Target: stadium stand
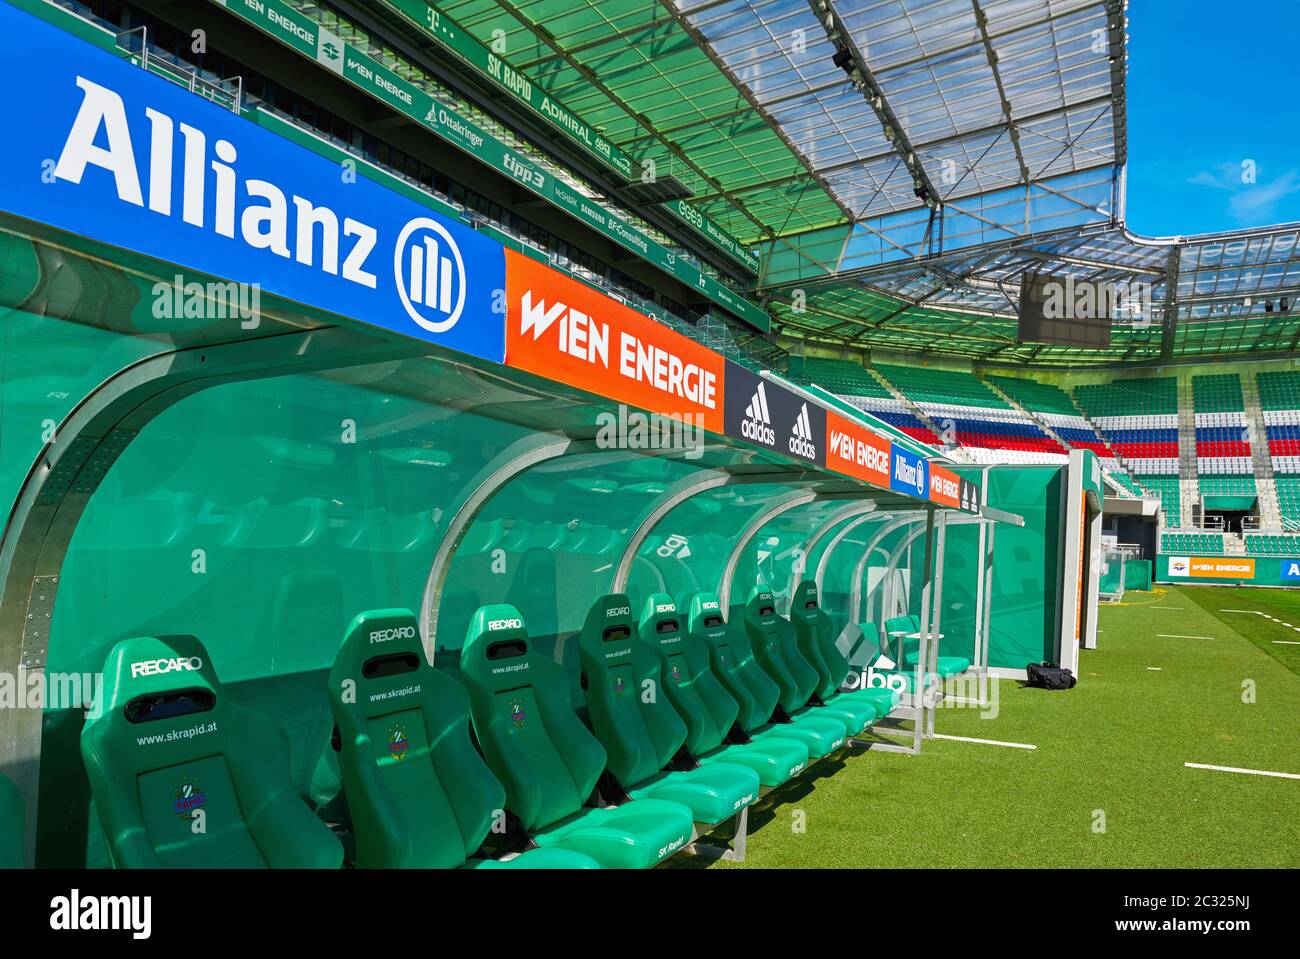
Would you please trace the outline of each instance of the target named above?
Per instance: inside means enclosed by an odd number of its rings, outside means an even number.
[[[1168,377],[1152,379],[1128,379],[1102,384],[1081,385],[1075,388],[1074,396],[1085,413],[1110,444],[1141,486],[1159,498],[1166,515],[1166,525],[1176,527],[1182,520],[1179,493],[1178,404],[1177,379]]]
[[[1165,532],[1161,538],[1161,548],[1163,552],[1202,554],[1221,554],[1224,550],[1224,537],[1222,533],[1186,532]]]
[[[977,462],[1059,462],[1067,451],[1028,416],[1011,406],[974,375],[962,371],[877,364],[874,368],[896,389],[919,407],[937,426],[946,445],[961,445]]]
[[[836,395],[854,407],[869,413],[914,439],[927,444],[935,444],[939,438],[919,417],[860,365],[849,361],[820,358],[806,358],[801,363],[791,362],[791,373],[801,380],[818,386]]]
[[[1300,527],[1300,372],[1292,371],[1259,372],[1256,377],[1259,394],[1259,400],[1277,492],[1283,527],[1293,528]]]
[[[1246,551],[1249,555],[1272,556],[1300,556],[1300,536],[1292,535],[1266,534],[1246,534],[1245,539]]]
[[[1235,374],[1193,376],[1193,386],[1197,475],[1203,504],[1208,509],[1251,509],[1256,499],[1256,487],[1248,435],[1244,400],[1239,376]]]

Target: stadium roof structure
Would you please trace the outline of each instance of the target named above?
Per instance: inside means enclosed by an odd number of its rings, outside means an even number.
[[[503,44],[511,63],[632,156],[681,181],[698,210],[764,255],[759,287],[782,333],[804,342],[949,354],[982,361],[1072,366],[1295,351],[1300,342],[1300,224],[1190,237],[1146,238],[1131,233],[1124,224],[1126,21],[1122,0],[603,0],[445,0],[438,8],[485,41]],[[1113,323],[1110,347],[1100,350],[1018,341],[1018,288],[1026,272],[1101,281],[1149,292],[1149,308]]]

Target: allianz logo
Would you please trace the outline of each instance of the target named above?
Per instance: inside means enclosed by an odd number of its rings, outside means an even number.
[[[378,630],[374,630],[369,633],[369,642],[372,644],[388,642],[398,639],[408,639],[415,638],[416,631],[414,626],[408,626],[392,627]]]
[[[505,629],[523,629],[523,624],[522,619],[517,617],[497,619],[488,621],[487,625],[488,631],[497,631]]]
[[[775,445],[776,439],[775,431],[772,427],[764,384],[760,382],[745,411],[745,416],[741,424],[741,433],[743,437],[757,443],[771,447]]]
[[[903,454],[895,453],[895,475],[903,484],[917,488],[918,495],[924,495],[925,487],[919,464],[909,461]]]
[[[809,459],[817,459],[817,447],[813,437],[808,405],[804,403],[794,425],[792,433],[788,443],[788,448],[791,453]]]
[[[631,612],[630,607],[625,606],[611,608],[606,610],[606,618],[612,618],[622,616],[630,616]]]
[[[236,144],[151,107],[142,109],[149,128],[148,143],[133,142],[125,99],[116,91],[82,77],[75,78],[84,95],[53,170],[54,179],[80,186],[89,166],[111,173],[117,200],[170,219],[178,214],[184,223],[242,243],[251,251],[267,253],[371,290],[379,289],[378,262],[379,230],[363,220],[262,179],[240,177]],[[467,281],[464,261],[456,241],[441,223],[428,217],[415,217],[402,228],[392,248],[393,275],[398,295],[410,319],[428,332],[445,333],[458,322],[465,306]],[[139,157],[147,157],[147,183],[142,185]],[[179,211],[173,207],[174,181],[180,182]]]
[[[204,664],[200,657],[175,657],[143,661],[139,661],[131,663],[131,673],[133,678],[138,678],[142,676],[151,676],[180,671],[199,671]]]

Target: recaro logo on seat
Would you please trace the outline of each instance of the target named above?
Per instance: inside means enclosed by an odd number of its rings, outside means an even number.
[[[488,621],[487,625],[488,631],[497,631],[505,629],[523,629],[523,623],[521,619],[516,617],[499,619]]]
[[[664,604],[656,604],[656,613],[668,613],[675,612],[676,610],[675,604],[671,603]]]
[[[132,677],[151,676],[177,671],[196,671],[202,668],[203,663],[200,657],[177,657],[135,662],[131,664]]]
[[[791,453],[809,459],[817,459],[817,447],[814,441],[809,412],[807,403],[804,403],[794,425],[791,436],[788,442],[788,448]]]
[[[426,217],[417,217],[408,222],[399,234],[394,251],[394,276],[401,301],[411,319],[421,328],[434,333],[446,332],[456,325],[464,308],[467,283],[464,261],[458,246],[447,229],[434,220]]]
[[[720,605],[718,601],[705,601],[701,603],[701,608],[705,610],[718,610]]]
[[[747,439],[771,447],[775,445],[776,439],[775,431],[772,427],[764,385],[760,382],[745,411],[745,417],[741,425],[741,434]]]
[[[401,638],[402,639],[414,638],[416,634],[415,627],[408,625],[399,627],[392,627],[380,630],[374,630],[369,633],[369,642],[373,644],[386,642]]]
[[[619,616],[629,616],[631,613],[630,607],[626,606],[620,606],[622,607],[611,608],[606,611],[606,618],[613,618]]]

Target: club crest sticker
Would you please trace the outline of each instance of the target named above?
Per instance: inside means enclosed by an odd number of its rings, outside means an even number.
[[[625,682],[621,676],[615,679],[613,686],[614,693],[617,697],[621,697],[625,691]]]
[[[510,704],[510,714],[513,725],[517,728],[523,728],[526,722],[526,713],[522,701],[518,699],[513,699]]]
[[[181,781],[177,786],[173,802],[173,811],[181,819],[187,821],[194,820],[196,812],[204,807],[206,800],[206,794],[195,777]]]
[[[400,726],[394,726],[388,730],[388,752],[389,758],[395,761],[400,761],[407,757],[409,747],[409,739],[404,728]]]

